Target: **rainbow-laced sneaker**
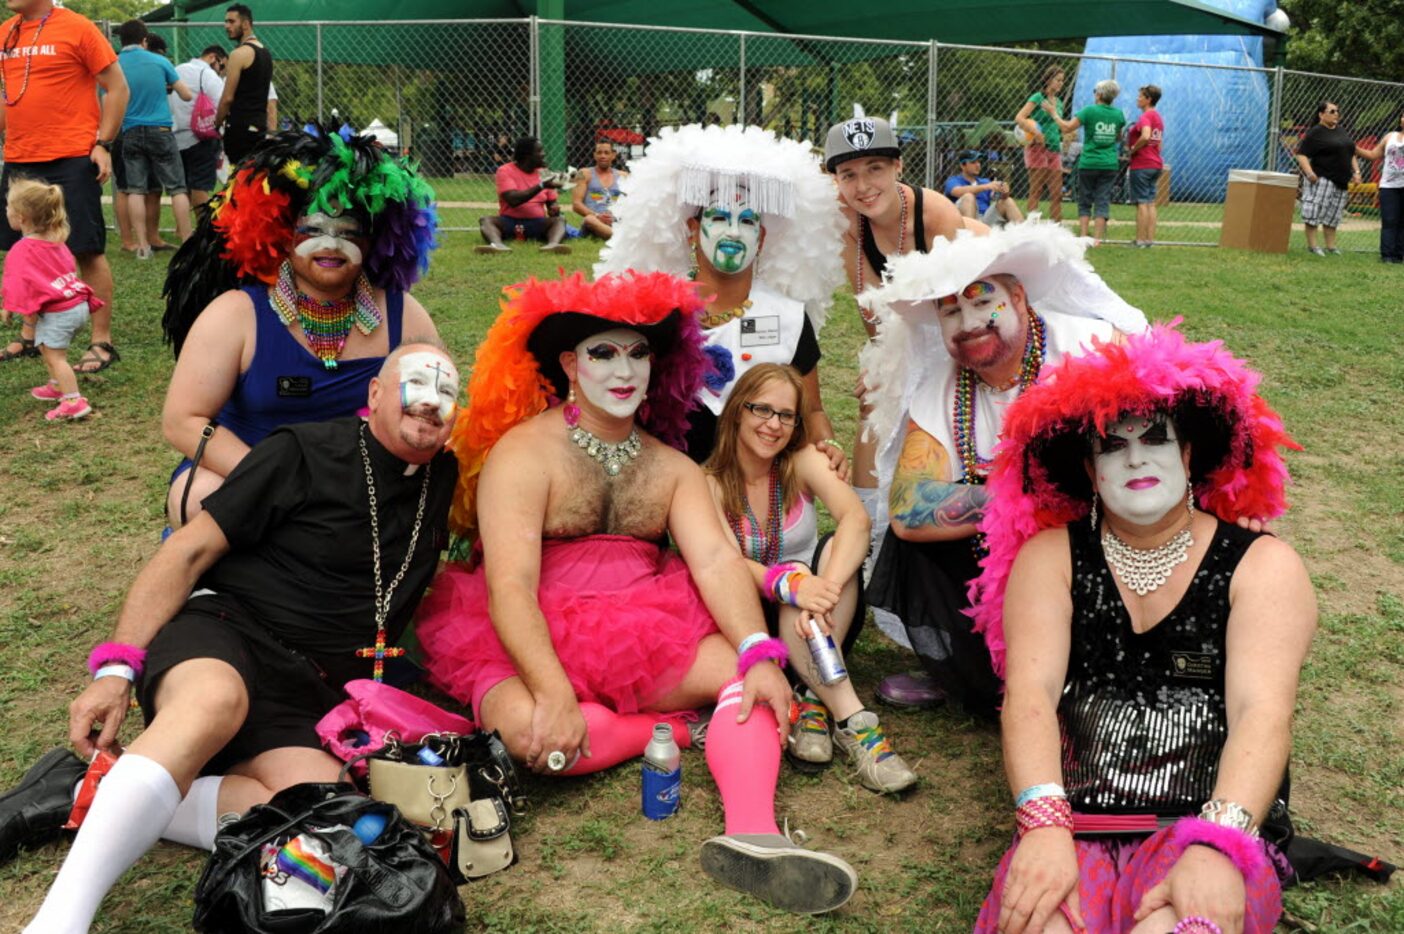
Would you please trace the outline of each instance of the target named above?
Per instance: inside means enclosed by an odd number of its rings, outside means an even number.
[[[819,699],[805,690],[795,694],[795,704],[798,714],[790,729],[787,744],[787,753],[795,764],[802,769],[821,769],[829,764],[833,757],[833,743],[830,735],[831,723],[830,713]]]
[[[847,719],[847,728],[835,727],[833,741],[848,754],[861,784],[871,790],[882,793],[893,793],[903,791],[916,783],[918,777],[893,750],[875,713],[864,709]]]

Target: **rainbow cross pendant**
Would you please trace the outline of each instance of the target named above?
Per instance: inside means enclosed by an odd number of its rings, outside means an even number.
[[[375,646],[357,649],[355,653],[357,657],[366,658],[374,658],[373,671],[373,681],[382,683],[384,672],[384,659],[405,656],[406,649],[396,647],[386,647],[386,632],[384,628],[377,628]]]

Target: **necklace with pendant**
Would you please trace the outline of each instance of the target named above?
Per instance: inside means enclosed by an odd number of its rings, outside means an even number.
[[[625,465],[638,456],[642,449],[642,443],[636,428],[632,429],[628,437],[620,442],[614,443],[605,441],[594,435],[582,426],[569,427],[571,441],[581,448],[586,454],[600,464],[607,476],[612,477],[618,476]]]
[[[1194,544],[1192,532],[1194,509],[1191,501],[1189,508],[1191,523],[1162,545],[1147,549],[1136,548],[1126,543],[1108,526],[1104,528],[1101,538],[1104,555],[1108,565],[1122,583],[1139,596],[1144,596],[1164,585],[1176,567],[1187,560],[1189,550]]]

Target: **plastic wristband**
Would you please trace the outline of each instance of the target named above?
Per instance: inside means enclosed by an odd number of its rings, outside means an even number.
[[[795,570],[780,577],[776,583],[775,594],[774,594],[776,602],[798,607],[798,590],[801,583],[809,575],[803,571]]]
[[[104,642],[95,647],[88,657],[87,666],[90,672],[95,674],[99,669],[110,663],[122,664],[131,667],[138,678],[143,670],[147,651],[137,646],[116,642]]]
[[[782,577],[798,569],[798,565],[793,562],[780,562],[767,567],[762,586],[766,598],[776,602],[783,602],[776,595],[776,590],[778,583]]]
[[[102,667],[92,674],[95,680],[110,676],[120,676],[130,682],[135,682],[137,675],[133,668],[124,664],[109,664]]]
[[[749,649],[765,641],[770,638],[766,632],[758,632],[750,635],[743,639],[737,649],[738,657],[746,654]]]
[[[1028,802],[1037,798],[1053,796],[1066,798],[1067,794],[1062,785],[1055,783],[1041,783],[1029,787],[1020,792],[1015,801],[1016,808],[1021,807]]]
[[[782,668],[788,660],[788,652],[784,643],[779,638],[767,637],[764,641],[757,643],[738,655],[738,675],[744,678],[751,668],[764,661],[773,661]]]

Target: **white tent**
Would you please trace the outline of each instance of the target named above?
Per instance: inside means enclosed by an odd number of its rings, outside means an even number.
[[[399,147],[399,135],[377,118],[361,130],[361,134],[372,136],[384,147],[393,149]]]

